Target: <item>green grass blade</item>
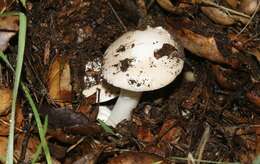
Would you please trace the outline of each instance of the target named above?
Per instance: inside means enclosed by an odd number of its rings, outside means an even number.
[[[26,24],[27,20],[25,15],[22,13],[20,13],[19,16],[19,24],[18,43],[18,51],[16,67],[15,72],[15,80],[13,88],[12,97],[12,101],[11,112],[9,122],[10,123],[9,132],[8,142],[7,155],[6,163],[9,164],[13,164],[13,157],[14,145],[14,141],[15,121],[15,117],[16,103],[18,91],[20,80],[22,67],[23,61],[24,52],[25,46],[26,28]]]
[[[35,164],[38,159],[38,158],[41,153],[43,146],[41,142],[40,145],[37,146],[37,149],[34,155],[32,160],[32,164]],[[46,115],[43,127],[44,137],[47,131],[48,125],[48,118]]]
[[[113,135],[117,135],[116,134],[109,126],[104,123],[106,122],[102,122],[104,121],[98,119],[98,121],[100,125],[104,130],[104,131]]]
[[[36,122],[38,129],[41,142],[45,155],[47,163],[50,164],[52,163],[50,153],[48,147],[47,142],[45,138],[45,133],[43,128],[42,125],[39,114],[37,110],[36,106],[29,92],[29,90],[21,81],[22,88],[29,103],[32,109]],[[14,71],[14,70],[4,54],[0,51],[0,58],[2,58],[5,63],[10,67],[10,69]]]
[[[41,122],[40,117],[35,104],[29,92],[29,89],[22,83],[21,83],[23,90],[25,93],[25,95],[32,109],[35,119],[38,129],[41,142],[46,158],[47,163],[50,164],[52,163],[50,154],[45,136],[44,130]]]
[[[20,1],[24,8],[26,8],[26,0],[20,0]]]

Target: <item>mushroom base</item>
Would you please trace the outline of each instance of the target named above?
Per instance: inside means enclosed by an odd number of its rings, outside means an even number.
[[[117,124],[126,119],[130,119],[132,110],[136,107],[139,101],[142,94],[142,92],[135,92],[122,89],[121,90],[120,95],[111,113],[111,114],[106,122],[106,124],[116,128]]]

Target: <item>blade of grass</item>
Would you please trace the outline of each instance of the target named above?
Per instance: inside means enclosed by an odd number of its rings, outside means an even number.
[[[20,0],[20,1],[24,8],[26,8],[26,0]]]
[[[47,163],[50,164],[52,163],[49,150],[48,147],[45,137],[45,135],[43,127],[41,122],[40,117],[35,104],[29,92],[29,89],[21,82],[22,89],[25,94],[26,97],[32,109],[36,122],[38,129],[41,142],[45,155]],[[3,53],[3,52],[0,51],[0,58],[3,59],[3,60],[12,71],[14,71],[13,67],[12,66]]]
[[[25,95],[32,109],[36,122],[38,129],[41,142],[46,158],[47,163],[50,164],[52,163],[50,154],[46,139],[45,140],[45,135],[43,127],[41,122],[40,117],[35,104],[29,92],[29,89],[22,83],[21,83],[23,91],[25,92]]]
[[[104,130],[104,131],[113,135],[117,135],[116,134],[109,126],[104,123],[106,122],[102,122],[104,121],[98,119],[98,121],[101,126]]]
[[[7,158],[6,163],[8,164],[12,164],[13,162],[14,141],[15,117],[16,103],[19,85],[21,74],[25,46],[26,28],[26,24],[27,20],[26,16],[22,13],[19,13],[19,24],[18,43],[18,51],[16,67],[15,72],[15,80],[13,88],[11,112],[9,121],[10,125],[9,130],[8,144],[7,153]]]
[[[38,158],[42,151],[43,146],[41,142],[40,145],[37,146],[37,148],[36,152],[33,157],[32,162],[32,164],[37,163],[35,162],[39,159]],[[44,137],[47,131],[48,125],[48,118],[46,115],[43,127]]]

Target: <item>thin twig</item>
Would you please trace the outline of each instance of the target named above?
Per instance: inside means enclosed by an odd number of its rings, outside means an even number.
[[[10,125],[10,124],[2,119],[0,119],[0,125],[1,123],[8,126]],[[20,132],[23,132],[23,130],[19,128],[15,127],[16,130]]]
[[[125,32],[127,32],[128,31],[126,26],[125,26],[123,22],[120,18],[115,10],[110,2],[108,0],[108,4],[111,9],[113,13],[116,17],[117,21],[118,20],[124,31]]]
[[[258,2],[258,4],[254,12],[247,23],[243,28],[236,36],[237,38],[241,33],[245,32],[244,31],[252,21],[256,14],[260,6],[260,2]]]
[[[208,126],[207,125],[206,129],[205,129],[200,142],[197,150],[196,156],[198,160],[201,160],[202,158],[203,153],[205,149],[206,144],[208,141],[210,134],[210,127]],[[201,162],[197,162],[198,164]]]
[[[75,144],[71,146],[67,149],[66,153],[70,152],[72,150],[85,140],[86,136],[85,136],[81,138],[75,143]]]
[[[149,10],[155,1],[156,0],[150,0],[150,1],[147,6],[147,10]]]
[[[215,3],[211,1],[207,0],[199,0],[198,3],[202,3],[208,5],[213,6],[217,8],[219,8],[233,14],[241,16],[246,18],[250,18],[250,16],[241,12],[239,12],[235,10],[222,6]]]

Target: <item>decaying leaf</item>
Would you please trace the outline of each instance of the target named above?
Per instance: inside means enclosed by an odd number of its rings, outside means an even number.
[[[0,87],[0,95],[1,99],[0,104],[0,115],[8,114],[6,113],[8,112],[11,105],[12,98],[12,94],[10,89],[9,88],[5,88],[1,87],[3,88]]]
[[[171,163],[165,160],[161,157],[154,154],[147,153],[141,152],[125,152],[109,160],[108,164],[151,164],[155,163],[166,164]]]
[[[239,66],[239,62],[238,60],[226,57],[221,53],[216,42],[216,39],[212,36],[207,37],[200,34],[194,32],[188,29],[180,27],[176,27],[176,25],[173,25],[173,22],[169,22],[168,27],[173,35],[178,39],[182,46],[188,50],[196,55],[214,62],[229,65],[235,68]]]
[[[235,21],[231,16],[219,9],[214,7],[201,7],[202,12],[206,15],[212,20],[216,23],[224,25],[231,25],[235,23]]]
[[[218,24],[227,25],[231,25],[239,21],[239,22],[243,22],[241,23],[246,24],[249,20],[250,19],[240,16],[236,15],[232,15],[218,8],[214,7],[201,7],[201,11],[206,15],[213,21]]]
[[[185,10],[187,10],[192,7],[190,3],[188,1],[190,0],[181,0],[178,5],[175,6],[170,0],[157,0],[157,3],[164,9],[169,12],[175,13],[179,13]]]
[[[234,9],[238,6],[239,2],[239,0],[225,0],[225,1],[230,7]]]
[[[4,17],[0,17],[0,46],[0,50],[3,51],[8,47],[8,43],[12,36],[14,36],[18,30],[19,26],[18,25],[18,16],[6,16]]]
[[[241,0],[240,4],[239,5],[239,10],[244,13],[250,15],[251,15],[256,11],[254,10],[258,10],[259,13],[260,9],[260,8],[257,8],[259,1],[260,0]]]
[[[149,128],[143,127],[141,126],[137,128],[137,134],[136,134],[138,139],[143,142],[145,142],[149,143],[153,142],[154,138],[154,136]]]
[[[243,72],[237,72],[231,69],[224,68],[218,65],[214,65],[213,63],[212,67],[212,71],[216,78],[216,80],[218,83],[222,88],[234,90],[241,87],[242,86],[249,80],[249,76],[247,73]]]
[[[166,120],[162,126],[159,132],[159,136],[161,136],[161,140],[164,141],[168,142],[166,143],[177,144],[182,134],[182,130],[179,126],[175,126],[176,122],[176,120],[172,119],[168,119],[170,120]]]
[[[24,119],[22,111],[22,108],[19,102],[18,102],[16,106],[16,116],[15,127],[17,131],[21,132],[22,127],[23,125]],[[9,132],[9,120],[10,114],[8,115],[4,115],[0,117],[0,136],[7,136]]]
[[[59,56],[56,56],[53,62],[50,66],[48,74],[48,94],[49,96],[53,101],[61,106],[71,106],[71,101],[72,95],[71,90],[72,92],[71,80],[70,69],[69,60],[64,57],[57,55]]]

